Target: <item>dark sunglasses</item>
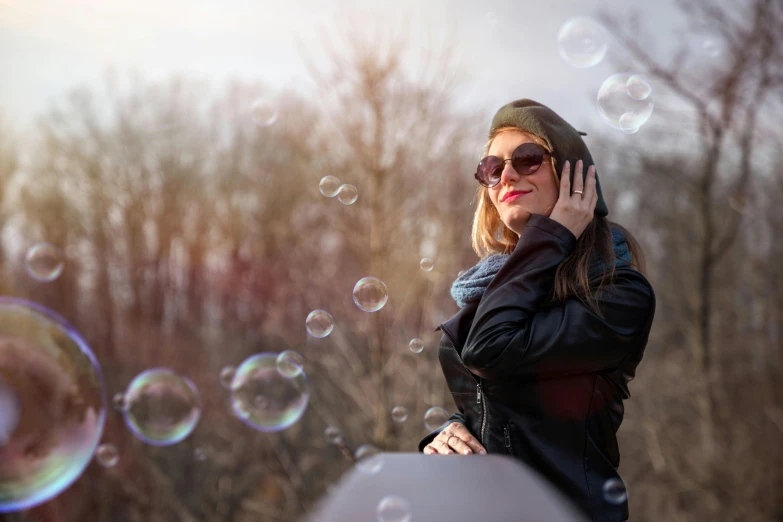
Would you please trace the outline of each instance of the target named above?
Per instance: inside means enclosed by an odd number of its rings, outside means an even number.
[[[499,182],[506,162],[511,161],[512,168],[519,174],[524,176],[532,174],[538,170],[543,162],[544,157],[550,154],[540,146],[534,143],[523,143],[516,148],[513,152],[510,159],[504,160],[496,156],[487,156],[482,159],[478,165],[475,177],[480,184],[488,188],[496,186]]]

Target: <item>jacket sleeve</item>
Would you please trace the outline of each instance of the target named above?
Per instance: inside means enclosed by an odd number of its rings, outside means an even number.
[[[604,316],[603,320],[574,296],[564,303],[540,309],[552,290],[557,268],[572,251],[577,239],[569,229],[545,216],[533,214],[530,218],[513,253],[486,289],[479,305],[461,355],[465,366],[478,376],[488,379],[504,379],[518,377],[543,377],[593,372],[617,367],[623,359],[643,347],[655,307],[654,293],[644,276],[635,270],[618,269],[616,282],[596,297],[595,302]]]
[[[464,415],[460,412],[456,412],[450,416],[446,423],[445,423],[437,429],[433,431],[421,440],[418,447],[418,452],[423,452],[423,449],[444,429],[450,424],[454,422],[465,423]]]

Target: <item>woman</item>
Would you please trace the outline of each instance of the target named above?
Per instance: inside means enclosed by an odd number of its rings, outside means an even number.
[[[420,441],[419,450],[426,454],[469,454],[500,453],[514,456],[546,477],[594,521],[620,522],[629,518],[626,498],[606,495],[603,487],[619,484],[619,453],[616,434],[623,417],[623,400],[630,397],[628,386],[645,350],[655,310],[655,295],[645,276],[643,253],[634,238],[622,227],[607,220],[608,208],[604,202],[591,156],[579,132],[549,108],[525,98],[502,107],[493,118],[486,153],[474,175],[480,184],[472,234],[473,248],[482,260],[456,280],[451,291],[461,310],[438,328],[444,333],[439,348],[439,361],[458,410],[446,424]]]

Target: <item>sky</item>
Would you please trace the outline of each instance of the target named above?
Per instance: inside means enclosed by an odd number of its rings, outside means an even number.
[[[306,91],[310,83],[295,42],[300,41],[309,49],[318,49],[318,32],[335,26],[334,21],[350,19],[371,27],[384,27],[395,21],[408,28],[413,48],[429,47],[448,28],[454,29],[454,47],[466,70],[464,106],[495,109],[517,98],[528,97],[548,105],[577,126],[601,125],[593,100],[602,82],[616,71],[610,58],[621,51],[611,39],[607,58],[594,67],[579,70],[565,62],[558,53],[557,35],[561,25],[573,16],[595,16],[599,5],[620,16],[635,8],[641,15],[646,46],[665,57],[686,20],[671,0],[644,2],[637,0],[550,0],[546,2],[498,0],[479,1],[453,0],[270,1],[257,0],[0,0],[0,70],[5,71],[0,86],[0,120],[18,131],[31,128],[35,118],[77,86],[101,86],[106,69],[138,72],[151,81],[177,74],[206,78],[218,85],[230,78],[264,82],[275,88],[291,87]]]

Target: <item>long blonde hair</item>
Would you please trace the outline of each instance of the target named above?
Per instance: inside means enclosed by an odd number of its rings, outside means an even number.
[[[605,285],[614,281],[615,273],[615,252],[610,227],[616,228],[624,234],[631,257],[631,267],[646,276],[646,263],[642,248],[629,231],[620,225],[609,220],[604,216],[594,215],[593,219],[578,239],[574,250],[559,266],[556,273],[554,287],[548,303],[563,303],[570,296],[575,296],[599,316],[603,317],[593,299],[602,292]],[[493,254],[510,254],[516,247],[519,237],[503,223],[498,212],[489,195],[489,188],[479,185],[476,194],[477,205],[472,226],[471,245],[481,260]],[[484,149],[483,156],[486,156],[495,137],[502,132],[511,130],[523,134],[550,153],[549,159],[556,186],[560,187],[560,178],[556,162],[546,141],[541,137],[514,127],[500,127],[493,132]],[[598,284],[591,286],[588,275],[592,259],[596,251],[606,267],[611,267],[603,273]]]

